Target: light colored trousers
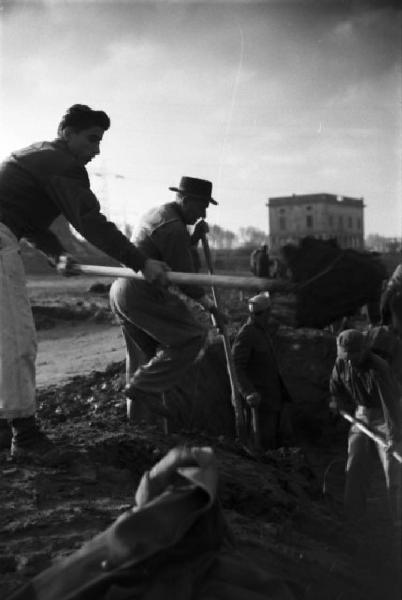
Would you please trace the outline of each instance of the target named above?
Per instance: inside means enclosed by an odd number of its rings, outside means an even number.
[[[32,416],[36,411],[35,392],[35,364],[37,349],[36,332],[26,286],[26,279],[23,263],[21,258],[18,240],[6,226],[0,223],[0,419],[11,419]]]
[[[173,387],[188,368],[195,362],[203,347],[208,332],[206,328],[197,321],[186,305],[177,295],[165,290],[160,290],[144,281],[119,278],[111,285],[110,296],[111,308],[119,320],[127,346],[126,367],[126,377],[136,387],[142,390],[155,393],[165,392]]]
[[[346,475],[344,499],[346,511],[352,519],[359,519],[365,515],[373,461],[377,452],[383,469],[391,517],[397,522],[401,517],[401,490],[401,478],[402,472],[401,465],[390,455],[386,452],[384,448],[370,439],[353,424],[349,430],[348,441],[348,456],[346,468]],[[366,408],[359,406],[355,413],[356,418],[365,423],[372,430],[385,439],[387,428],[382,414],[378,415]]]

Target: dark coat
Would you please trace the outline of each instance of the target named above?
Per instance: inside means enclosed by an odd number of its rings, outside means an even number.
[[[266,409],[273,411],[279,411],[284,401],[291,399],[282,379],[273,347],[268,331],[255,323],[249,318],[236,335],[232,349],[233,358],[240,391],[244,397],[254,392],[260,392],[262,399],[262,406]]]

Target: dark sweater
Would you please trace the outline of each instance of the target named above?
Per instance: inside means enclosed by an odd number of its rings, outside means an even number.
[[[100,206],[96,196],[92,193],[86,169],[80,165],[62,139],[49,142],[40,142],[13,153],[0,165],[0,221],[8,227],[18,239],[23,238],[55,260],[65,252],[62,244],[49,228],[51,224],[60,214],[64,215],[71,225],[88,241],[113,258],[136,271],[143,268],[146,258],[100,211]]]

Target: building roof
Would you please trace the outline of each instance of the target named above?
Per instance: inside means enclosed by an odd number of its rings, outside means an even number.
[[[268,206],[287,206],[292,205],[315,204],[327,204],[359,207],[364,208],[364,203],[363,198],[354,198],[325,193],[317,193],[315,194],[310,194],[298,195],[294,194],[290,196],[278,197],[273,197],[268,199]]]

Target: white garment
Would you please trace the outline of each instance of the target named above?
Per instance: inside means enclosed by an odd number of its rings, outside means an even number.
[[[33,416],[36,410],[35,393],[35,364],[37,349],[36,332],[31,308],[27,292],[25,273],[20,251],[18,240],[4,224],[0,223],[0,419],[10,419]]]

